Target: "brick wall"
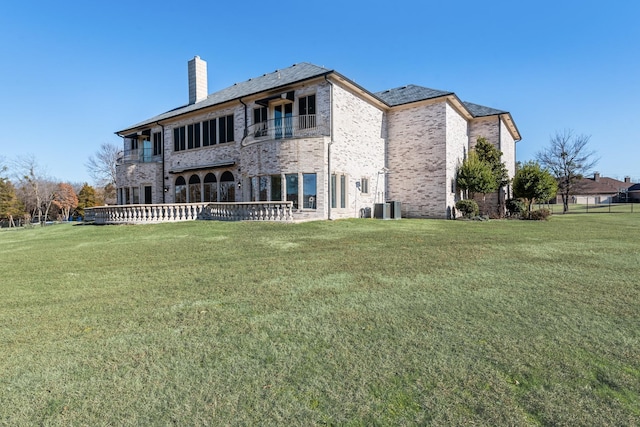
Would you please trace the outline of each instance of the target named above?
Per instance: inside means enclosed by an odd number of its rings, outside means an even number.
[[[443,190],[446,195],[446,199],[445,214],[446,218],[453,218],[458,215],[455,209],[455,203],[460,199],[460,195],[457,190],[456,181],[458,167],[461,165],[468,151],[469,141],[468,132],[469,128],[467,120],[455,109],[447,102],[446,115],[446,142],[446,185]]]
[[[372,208],[375,201],[383,201],[385,189],[385,175],[380,173],[385,166],[385,127],[383,110],[338,84],[334,84],[333,94],[334,116],[333,143],[331,149],[331,174],[346,174],[348,180],[347,189],[346,208],[335,207],[331,210],[332,218],[359,217],[362,209]],[[363,177],[369,181],[369,193],[362,193],[356,186],[356,182],[361,181]]]
[[[484,137],[503,153],[502,160],[506,167],[510,178],[513,178],[515,171],[515,141],[503,120],[498,116],[491,116],[473,119],[470,126],[470,147],[475,147],[478,137]],[[501,216],[504,212],[504,201],[512,195],[511,190],[511,186],[507,186],[498,193],[486,194],[484,202],[481,195],[477,195],[476,199],[484,213],[493,216]]]
[[[403,215],[408,217],[425,218],[446,218],[447,192],[447,160],[446,151],[447,129],[447,103],[441,100],[434,103],[427,103],[396,109],[389,112],[388,119],[388,146],[389,190],[388,199],[399,201],[403,204]]]

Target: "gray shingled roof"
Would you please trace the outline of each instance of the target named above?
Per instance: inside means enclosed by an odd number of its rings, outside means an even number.
[[[454,94],[451,92],[447,92],[415,85],[409,85],[401,87],[387,90],[373,94],[390,106],[396,106],[418,101],[441,97]]]
[[[375,93],[375,95],[391,107],[450,95],[455,93],[433,89],[415,85],[408,85],[401,87]],[[506,114],[507,112],[468,102],[463,102],[464,105],[474,117],[482,117],[502,114]]]
[[[154,123],[158,121],[173,117],[193,111],[243,97],[284,86],[293,83],[328,74],[332,72],[331,70],[308,63],[300,63],[286,68],[238,83],[214,93],[210,94],[205,100],[192,104],[179,107],[161,114],[129,127],[126,130],[135,128]]]
[[[120,132],[141,127],[166,119],[247,96],[279,88],[290,84],[333,73],[333,70],[307,63],[300,63],[283,69],[241,82],[211,94],[204,100],[194,104],[188,104],[166,112],[131,126]],[[415,85],[408,85],[379,92],[372,94],[391,107],[455,94],[453,92],[437,90]],[[506,114],[507,112],[463,101],[464,105],[474,117],[481,117],[502,114]]]
[[[502,114],[507,114],[506,111],[499,110],[484,106],[468,102],[462,102],[465,106],[471,113],[475,117],[481,117],[497,115]]]

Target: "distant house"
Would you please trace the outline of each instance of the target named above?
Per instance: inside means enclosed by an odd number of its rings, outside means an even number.
[[[455,93],[410,85],[375,93],[369,91],[336,71],[307,63],[301,63],[247,80],[208,95],[206,62],[197,56],[188,63],[189,103],[115,132],[123,138],[124,155],[117,165],[117,197],[119,205],[144,204],[283,201],[291,203],[294,220],[359,217],[368,214],[377,202],[400,201],[403,216],[421,218],[447,218],[455,215],[455,203],[461,196],[455,184],[457,168],[481,135],[503,152],[503,159],[512,178],[515,171],[515,143],[522,138],[509,112],[461,101]],[[503,188],[500,195],[501,200],[508,196],[509,188]]]
[[[631,185],[627,190],[627,201],[636,203],[640,203],[640,183],[638,183]],[[625,182],[627,182],[626,180],[625,178]]]
[[[570,196],[569,203],[580,204],[599,204],[620,202],[625,200],[620,200],[627,192],[632,185],[628,176],[624,181],[600,176],[600,173],[595,172],[592,178],[583,178],[577,182],[574,188],[574,194]],[[556,198],[556,203],[563,203],[559,194]]]

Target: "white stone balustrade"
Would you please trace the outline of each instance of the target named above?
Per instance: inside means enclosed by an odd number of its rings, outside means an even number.
[[[211,203],[206,206],[208,218],[205,219],[237,221],[247,220],[260,221],[293,221],[293,202],[251,202],[229,203]]]
[[[263,221],[293,221],[293,202],[243,202],[235,203],[217,202],[215,203],[192,203],[158,204],[116,205],[89,208],[85,208],[85,222],[92,222],[99,225],[108,224],[139,224],[198,220],[215,220],[238,221],[246,220]]]

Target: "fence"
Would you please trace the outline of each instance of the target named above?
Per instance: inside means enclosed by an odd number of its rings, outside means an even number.
[[[578,204],[574,204],[570,203],[568,206],[569,209],[567,214],[607,213],[640,213],[640,206],[633,206],[637,203],[610,203]],[[538,205],[538,208],[549,208],[553,214],[563,214],[563,204],[549,204],[547,205]]]

